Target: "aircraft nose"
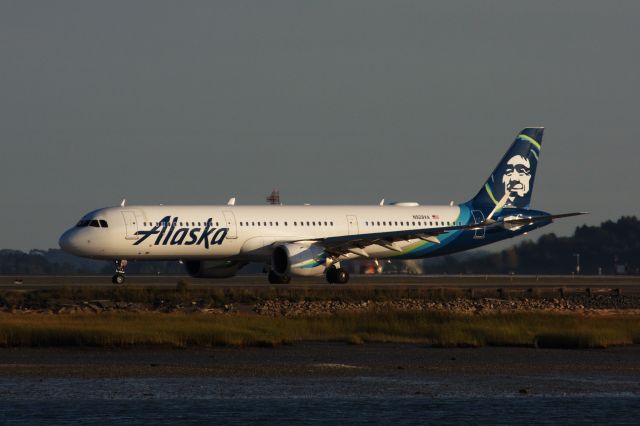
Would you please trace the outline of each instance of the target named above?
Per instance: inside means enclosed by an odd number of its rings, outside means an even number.
[[[62,250],[69,253],[73,254],[77,254],[80,250],[79,238],[78,233],[76,229],[72,228],[63,233],[59,239],[59,245]]]

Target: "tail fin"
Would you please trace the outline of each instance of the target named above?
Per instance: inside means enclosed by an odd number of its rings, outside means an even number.
[[[544,128],[525,128],[520,132],[511,146],[479,192],[471,201],[473,206],[477,207],[494,208],[508,192],[510,194],[503,208],[515,207],[520,208],[529,208],[538,160],[540,152]]]

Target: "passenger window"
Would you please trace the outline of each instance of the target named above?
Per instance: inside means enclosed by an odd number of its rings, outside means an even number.
[[[333,222],[331,220],[330,225],[333,226]]]
[[[273,226],[273,222],[269,222],[269,226]]]
[[[108,224],[106,220],[100,220],[99,222],[101,227],[106,228],[108,227]]]
[[[285,221],[284,224],[284,226],[288,226],[288,222]]]
[[[307,226],[310,226],[310,222],[308,220],[306,223]]]
[[[293,224],[295,226],[297,226],[297,221],[294,221]]]

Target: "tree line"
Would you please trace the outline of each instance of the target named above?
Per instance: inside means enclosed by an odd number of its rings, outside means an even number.
[[[451,256],[444,258],[442,262],[426,265],[427,273],[472,274],[567,274],[576,273],[579,265],[579,273],[587,275],[640,274],[640,222],[636,216],[624,216],[614,222],[610,220],[602,223],[598,226],[578,226],[571,236],[559,237],[552,233],[543,234],[535,241],[525,241],[495,253],[482,253],[476,256],[469,256],[462,258]]]

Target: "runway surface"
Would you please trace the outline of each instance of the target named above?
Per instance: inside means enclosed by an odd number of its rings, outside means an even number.
[[[502,276],[486,275],[352,275],[348,284],[327,284],[323,276],[309,278],[295,277],[288,285],[277,285],[269,284],[265,275],[248,275],[222,279],[202,279],[178,275],[164,276],[136,275],[127,275],[127,285],[164,288],[175,287],[177,282],[184,280],[193,286],[230,287],[310,287],[363,286],[386,287],[390,286],[448,288],[491,288],[495,287],[514,288],[599,288],[619,289],[627,293],[640,293],[640,276],[566,276],[506,275]],[[0,289],[39,289],[69,286],[111,287],[111,277],[106,275],[94,276],[61,276],[39,275],[23,275],[21,276],[0,276]]]

